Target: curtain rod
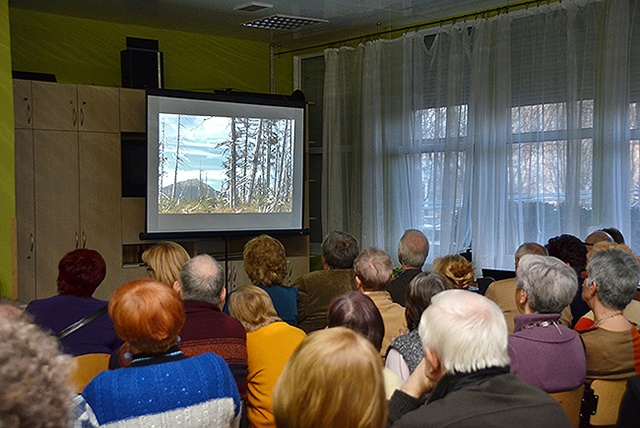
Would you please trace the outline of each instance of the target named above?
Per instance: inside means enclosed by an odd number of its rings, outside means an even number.
[[[293,53],[330,47],[360,40],[364,40],[399,32],[417,31],[425,28],[441,26],[449,24],[453,25],[457,22],[491,17],[517,10],[529,8],[531,6],[537,6],[563,1],[561,0],[527,0],[519,2],[491,8],[472,13],[468,13],[421,23],[408,25],[386,30],[374,32],[362,35],[324,43],[311,46],[283,51],[274,53],[278,56],[285,54]]]

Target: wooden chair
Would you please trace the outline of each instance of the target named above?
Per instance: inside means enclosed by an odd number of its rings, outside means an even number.
[[[591,384],[591,388],[598,398],[595,413],[590,416],[589,422],[591,426],[615,426],[617,421],[620,404],[623,395],[626,389],[627,379],[623,380],[594,380]]]
[[[75,357],[76,367],[75,371],[72,374],[72,381],[76,387],[76,392],[81,393],[87,384],[96,376],[101,372],[108,369],[110,354],[95,353],[97,354],[87,354]]]
[[[573,390],[554,393],[549,394],[560,403],[568,418],[573,428],[579,428],[580,424],[580,415],[581,407],[585,386],[581,384],[581,386]]]

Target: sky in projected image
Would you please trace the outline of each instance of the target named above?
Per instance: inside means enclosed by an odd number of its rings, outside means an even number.
[[[229,140],[230,124],[230,117],[180,115],[180,150],[179,154],[180,162],[178,166],[177,177],[178,183],[191,179],[200,179],[216,190],[220,190],[222,183],[226,179],[223,163],[225,159],[223,143]],[[159,140],[164,142],[164,155],[166,159],[164,166],[159,173],[164,169],[161,181],[163,187],[174,184],[177,141],[178,115],[160,113]]]

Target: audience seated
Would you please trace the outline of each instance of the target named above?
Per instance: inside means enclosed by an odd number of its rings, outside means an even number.
[[[132,360],[128,368],[102,372],[84,389],[83,396],[91,407],[101,425],[117,423],[119,427],[153,426],[158,427],[226,427],[237,426],[240,414],[240,399],[236,385],[227,365],[221,357],[211,353],[202,354],[188,359],[177,347],[178,336],[184,323],[184,307],[179,295],[173,289],[158,281],[150,279],[140,279],[121,286],[114,294],[109,304],[109,311],[118,334],[127,343],[132,354]]]
[[[30,317],[15,306],[7,304],[0,304],[0,385],[0,426],[4,428],[83,428],[98,427],[94,414],[81,397],[74,395],[72,385],[69,381],[73,368],[73,358],[62,353],[59,342],[30,321]]]
[[[243,255],[244,268],[252,283],[267,292],[271,299],[279,317],[284,321],[294,326],[297,325],[298,312],[297,308],[298,288],[282,285],[288,274],[285,248],[281,242],[267,235],[262,235],[252,239],[245,245]],[[228,313],[228,308],[224,311]]]
[[[381,360],[371,342],[352,330],[342,327],[336,327],[316,332],[308,336],[294,352],[279,378],[273,393],[273,408],[277,427],[282,428],[381,428],[385,426],[387,415],[387,406],[385,402]]]
[[[522,315],[515,316],[515,331],[509,338],[508,351],[511,362],[510,371],[522,380],[549,393],[574,390],[585,382],[586,362],[583,345],[578,334],[560,323],[560,311],[570,303],[574,295],[574,289],[577,279],[574,271],[557,258],[535,255],[524,255],[520,261],[517,270],[517,286],[515,300]]]
[[[251,428],[276,427],[271,404],[271,395],[276,382],[293,351],[306,336],[303,330],[292,326],[280,319],[270,297],[264,289],[254,286],[243,286],[229,296],[229,307],[231,315],[239,320],[247,331],[248,371],[247,418]]]
[[[576,272],[577,278],[581,278],[586,266],[586,260],[587,248],[581,240],[573,235],[564,234],[550,239],[545,247],[546,247],[550,256],[555,257],[566,263]],[[571,309],[573,325],[586,313],[590,310],[582,299],[580,283],[576,283],[576,288],[575,295],[571,303]]]
[[[58,266],[59,274],[57,279],[58,295],[48,298],[35,300],[28,304],[26,309],[34,318],[36,324],[57,334],[78,321],[97,312],[106,308],[107,302],[91,297],[106,275],[106,264],[102,256],[96,251],[88,249],[79,249],[66,254],[60,261]],[[60,340],[66,352],[76,356],[92,353],[105,353],[110,354],[121,346],[122,342],[116,335],[111,318],[106,313]]]
[[[424,348],[425,357],[400,391],[396,391],[389,402],[389,427],[466,427],[523,428],[556,427],[569,428],[570,424],[560,404],[553,398],[539,389],[523,382],[509,372],[509,359],[507,351],[507,327],[500,308],[484,296],[460,290],[447,290],[436,295],[422,316],[419,329]],[[421,398],[426,392],[431,392],[425,403]]]
[[[222,357],[228,365],[234,377],[241,397],[246,397],[247,377],[247,354],[246,333],[244,327],[238,320],[223,313],[218,306],[225,300],[226,292],[224,285],[224,272],[216,260],[207,254],[196,256],[185,263],[173,288],[182,296],[185,312],[185,321],[180,334],[181,340],[178,345],[181,351],[188,357],[193,357],[206,352],[212,352]]]
[[[327,321],[326,317],[328,304],[337,296],[355,289],[355,273],[353,269],[354,261],[360,252],[358,242],[351,234],[344,232],[331,232],[324,239],[322,245],[322,254],[323,270],[311,272],[302,276],[292,284],[299,291],[297,303],[298,315],[298,326],[308,333],[325,328]]]
[[[477,283],[475,279],[475,273],[472,263],[459,254],[454,255],[447,255],[434,260],[432,266],[433,271],[443,274],[453,281],[458,287],[458,288],[470,290],[477,289]]]
[[[150,278],[157,280],[168,286],[172,286],[177,280],[182,267],[190,257],[186,250],[180,245],[174,242],[168,241],[163,241],[144,251],[142,255],[142,260],[145,264]]]
[[[352,291],[335,298],[330,304],[328,310],[328,327],[346,327],[362,335],[371,342],[378,352],[380,352],[385,331],[383,320],[378,309],[370,298],[361,292],[357,291]],[[394,391],[402,386],[403,381],[396,373],[385,367],[383,370],[383,376],[386,398],[390,398]]]
[[[409,333],[398,337],[391,343],[388,349],[385,365],[399,375],[405,381],[423,359],[423,349],[418,330],[419,322],[423,312],[430,304],[433,296],[444,290],[457,288],[456,284],[444,275],[436,272],[422,273],[417,274],[409,284],[406,294],[406,307],[405,316]]]
[[[494,301],[503,311],[508,326],[509,334],[512,334],[514,330],[514,317],[519,314],[518,308],[514,298],[516,287],[516,277],[494,282],[490,284],[485,293],[486,297]],[[549,256],[546,248],[536,243],[525,243],[518,248],[515,255],[515,266],[517,270],[519,261],[525,254],[535,254],[543,256]],[[560,323],[568,327],[572,326],[572,319],[570,307],[569,306],[561,311]]]
[[[634,297],[640,277],[640,266],[634,256],[618,248],[610,248],[596,252],[591,256],[587,269],[587,276],[583,284],[583,298],[594,314],[594,322],[588,329],[579,331],[585,346],[587,362],[587,380],[602,379],[624,379],[640,373],[640,333],[623,315],[623,310]]]
[[[384,322],[385,334],[382,342],[381,355],[385,357],[389,345],[394,338],[407,332],[407,327],[404,307],[392,301],[390,294],[385,289],[392,279],[393,271],[392,261],[389,255],[385,252],[377,248],[364,249],[358,256],[355,261],[356,282],[358,290],[363,292],[371,298],[378,309]]]
[[[587,255],[587,260],[590,260],[593,255],[598,251],[610,248],[617,248],[635,256],[640,265],[640,259],[627,245],[607,242],[598,242],[590,249]],[[635,298],[623,309],[623,314],[625,318],[636,325],[640,325],[640,301],[635,300]],[[576,324],[574,329],[579,330],[585,330],[589,328],[593,325],[594,319],[593,311],[589,310]]]
[[[397,274],[395,279],[390,283],[387,289],[391,296],[393,301],[405,307],[405,291],[409,283],[416,275],[420,273],[428,255],[429,249],[429,242],[425,235],[419,230],[415,229],[407,229],[404,233],[399,242],[398,249],[398,260],[400,261],[402,270]]]

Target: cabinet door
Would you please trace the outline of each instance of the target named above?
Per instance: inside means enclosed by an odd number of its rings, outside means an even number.
[[[51,130],[72,131],[77,130],[78,124],[77,87],[76,85],[54,83],[48,82],[34,82],[32,84],[33,106],[33,119],[34,129]]]
[[[77,87],[78,99],[78,130],[86,132],[119,132],[120,127],[119,120],[119,106],[118,102],[119,96],[118,88],[101,87],[80,85]]]
[[[120,132],[127,132],[146,133],[146,94],[144,90],[136,89],[120,88]]]
[[[25,80],[13,80],[14,102],[14,116],[15,128],[20,129],[30,129],[33,127],[32,112],[32,100],[31,81]]]
[[[24,129],[15,129],[15,181],[16,203],[17,233],[17,264],[18,298],[21,303],[28,303],[35,298],[35,287],[36,283],[35,268],[35,221],[34,198],[34,178],[33,131]]]
[[[121,283],[122,257],[121,234],[121,176],[120,141],[119,134],[79,132],[80,198],[81,240],[80,247],[97,250],[105,259],[107,266],[107,275],[103,283],[97,290],[95,296],[99,298],[108,299],[111,294]]]
[[[58,272],[57,265],[61,258],[68,252],[77,248],[80,239],[79,230],[78,147],[77,132],[49,131],[34,130],[35,197],[35,215],[36,227],[35,240],[37,256],[36,261],[36,298],[48,297],[57,294],[56,280]]]

